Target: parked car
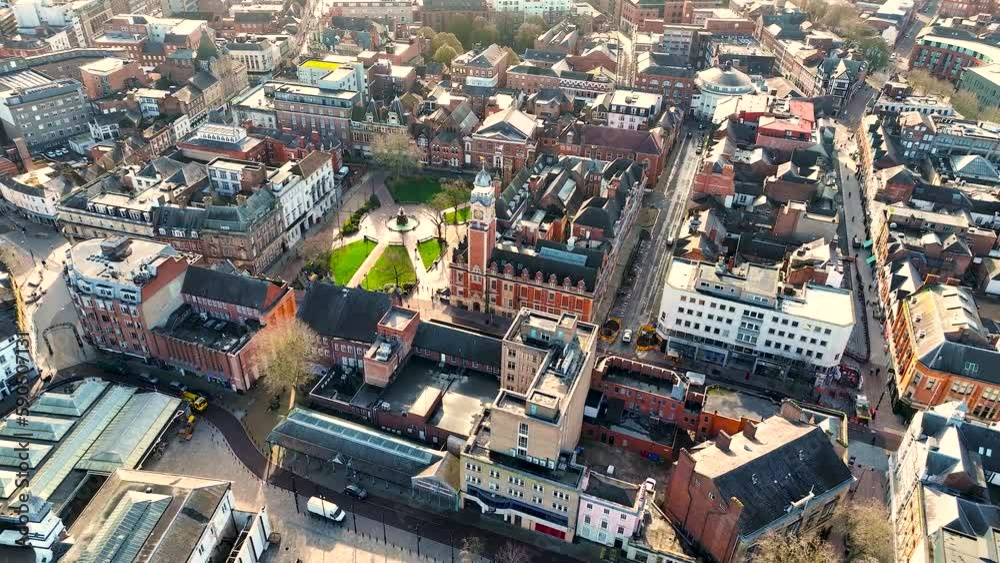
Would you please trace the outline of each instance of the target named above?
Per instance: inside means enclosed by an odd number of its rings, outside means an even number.
[[[159,383],[159,379],[146,372],[140,373],[140,378],[147,382],[149,384],[154,386]]]
[[[180,382],[181,381],[174,380],[169,383],[169,386],[174,388],[181,392],[186,392],[188,389],[188,387]]]
[[[696,155],[698,155],[702,154],[702,149],[699,145],[699,147],[697,147],[695,151]]]
[[[307,502],[307,510],[313,515],[339,523],[345,519],[346,513],[335,504],[317,497],[310,497]]]
[[[626,329],[623,333],[621,339],[623,343],[627,344],[631,342],[632,341],[633,331],[630,329]]]
[[[351,484],[345,487],[344,493],[352,497],[359,499],[366,499],[368,496],[368,492],[361,487],[355,484]]]

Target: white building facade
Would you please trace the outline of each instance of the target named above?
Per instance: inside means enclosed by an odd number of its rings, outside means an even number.
[[[289,248],[302,239],[305,232],[312,226],[318,223],[332,210],[340,205],[340,190],[339,183],[335,181],[335,172],[330,154],[316,151],[297,162],[287,162],[269,175],[268,185],[278,199],[283,214],[284,242]]]
[[[7,207],[24,217],[35,222],[54,225],[57,220],[57,205],[60,195],[61,180],[51,167],[46,166],[39,169],[0,181],[0,193]]]
[[[650,93],[619,89],[614,91],[609,104],[608,115],[608,126],[621,129],[638,130],[648,129],[650,123],[662,110],[662,96]]]
[[[555,15],[569,12],[573,4],[570,0],[488,0],[487,3],[492,11],[499,12],[520,12],[527,16],[547,16],[554,17]]]
[[[668,352],[687,358],[744,370],[750,373],[775,373],[786,374],[790,371],[807,375],[827,375],[837,371],[855,322],[853,295],[849,290],[811,284],[798,288],[782,285],[778,269],[750,264],[733,267],[678,259],[673,262],[667,276],[667,287],[663,294],[657,324],[657,334],[666,340]]]
[[[714,117],[717,105],[723,100],[755,92],[757,88],[750,76],[734,68],[716,68],[708,68],[698,73],[695,80],[696,92],[692,97],[691,110],[695,117],[702,119],[710,119]]]

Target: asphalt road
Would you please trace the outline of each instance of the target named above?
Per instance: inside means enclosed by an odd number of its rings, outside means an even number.
[[[616,301],[615,308],[623,309],[619,315],[623,320],[623,329],[636,329],[656,317],[663,289],[663,284],[671,255],[671,250],[666,243],[669,236],[676,236],[686,208],[692,182],[700,159],[694,153],[705,131],[698,131],[696,123],[692,122],[681,131],[677,146],[667,163],[657,185],[652,192],[646,195],[644,207],[656,208],[659,212],[656,222],[650,231],[651,239],[637,260],[639,271],[635,283],[621,303]],[[612,345],[604,345],[606,349],[629,355],[631,345],[623,344],[620,340]],[[691,138],[686,137],[688,131],[694,132]]]

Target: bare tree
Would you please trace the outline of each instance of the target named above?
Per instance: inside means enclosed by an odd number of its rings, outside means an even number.
[[[295,317],[268,324],[255,339],[255,360],[264,385],[276,391],[292,390],[291,396],[293,401],[295,389],[313,378],[313,365],[317,355],[316,351],[319,341],[318,335],[303,321]]]
[[[441,195],[441,200],[436,204],[448,204],[445,208],[449,207],[454,208],[453,223],[457,225],[458,221],[458,207],[469,202],[471,191],[466,181],[457,180],[447,180],[442,183],[442,191],[435,195],[435,199]],[[435,204],[432,199],[432,205],[437,205]]]
[[[786,534],[775,532],[769,532],[763,536],[756,545],[757,550],[752,558],[755,563],[826,563],[837,560],[837,556],[833,548],[813,533],[793,534]]]
[[[435,194],[429,203],[431,210],[429,214],[431,222],[437,228],[437,237],[440,241],[444,239],[443,232],[443,228],[446,223],[446,216],[444,211],[452,207],[451,200],[442,192]]]
[[[389,247],[383,255],[386,259],[387,268],[393,276],[394,282],[397,289],[401,289],[402,284],[401,279],[404,274],[413,270],[412,263],[404,246],[397,247]]]
[[[878,563],[892,563],[894,559],[894,534],[887,508],[883,503],[871,499],[867,499],[844,504],[838,512],[836,523],[837,531],[843,534],[853,548],[851,561],[872,561]]]
[[[421,153],[408,134],[404,132],[396,132],[376,137],[372,145],[372,154],[375,162],[391,171],[394,179],[398,179],[406,171],[419,167]]]
[[[461,563],[475,563],[480,556],[482,556],[485,551],[485,546],[481,538],[474,536],[468,536],[463,539],[460,551]]]
[[[495,563],[530,563],[531,557],[526,548],[519,544],[515,544],[510,541],[506,541],[497,551],[493,559]]]

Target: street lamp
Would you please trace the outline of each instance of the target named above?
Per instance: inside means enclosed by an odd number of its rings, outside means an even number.
[[[420,542],[421,544],[420,528],[419,524],[417,525],[416,525],[417,547],[417,551],[418,559],[420,556]]]

